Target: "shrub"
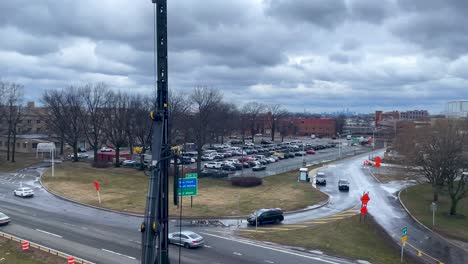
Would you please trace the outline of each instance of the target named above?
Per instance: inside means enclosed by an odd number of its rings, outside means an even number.
[[[104,161],[96,161],[98,162],[93,162],[92,165],[93,167],[98,168],[109,168],[111,165],[111,163]]]
[[[231,179],[231,183],[233,186],[246,187],[251,187],[258,186],[262,184],[262,178],[254,177],[255,176],[251,176],[247,177],[232,177]]]

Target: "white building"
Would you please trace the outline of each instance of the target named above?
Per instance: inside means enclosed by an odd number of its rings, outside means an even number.
[[[457,118],[467,118],[468,116],[468,100],[459,100],[455,101],[451,101],[447,103],[445,109],[445,113],[446,117]]]

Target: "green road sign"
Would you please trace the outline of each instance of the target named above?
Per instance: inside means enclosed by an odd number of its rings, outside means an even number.
[[[186,174],[185,175],[185,179],[192,178],[197,178],[198,177],[197,173],[188,173]]]
[[[407,236],[407,227],[406,226],[402,228],[402,237]]]
[[[180,196],[195,196],[198,194],[197,185],[197,178],[185,178],[183,179],[179,179],[179,183],[178,194]]]
[[[359,138],[355,137],[352,138],[352,143],[359,143]]]

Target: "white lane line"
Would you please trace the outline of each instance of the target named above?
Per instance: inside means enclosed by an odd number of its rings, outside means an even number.
[[[130,240],[128,241],[136,243],[138,244],[142,244],[141,243],[140,241]]]
[[[115,252],[105,249],[101,249],[104,251],[114,254],[125,257],[135,260],[136,258],[130,256]]]
[[[242,253],[234,252],[232,253],[235,255],[242,256]]]
[[[326,263],[336,264],[340,264],[340,263],[327,260],[321,258],[304,255],[293,252],[286,251],[286,250],[269,247],[249,242],[236,240],[236,239],[221,236],[210,234],[211,233],[199,232],[206,235],[215,237],[226,240],[232,241],[249,245],[258,247],[275,251],[283,253],[301,257],[320,261]]]
[[[203,246],[206,248],[213,248],[211,246],[205,245]]]
[[[84,227],[79,227],[84,230],[88,230],[88,228]]]
[[[62,236],[52,233],[38,229],[34,229],[37,231],[47,234],[57,237],[62,238]]]
[[[275,262],[268,260],[263,260],[267,263],[273,264]]]

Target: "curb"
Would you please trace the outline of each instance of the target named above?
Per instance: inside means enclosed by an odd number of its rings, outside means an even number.
[[[142,214],[127,212],[110,209],[96,206],[83,203],[63,196],[51,190],[44,186],[42,182],[42,174],[39,181],[39,182],[42,187],[49,193],[55,196],[60,199],[80,205],[92,208],[109,212],[121,214],[129,216],[140,217],[144,217],[144,215]],[[243,219],[247,217],[247,215],[242,215],[240,216],[227,216],[213,217],[183,217],[180,219],[187,220],[192,220],[215,219]],[[320,204],[316,205],[312,205],[312,208],[307,208],[291,211],[284,212],[285,216],[290,214],[303,212],[310,211],[320,208],[328,204],[330,200],[330,195],[324,192],[329,198],[324,202]],[[177,217],[169,217],[169,219],[173,219],[175,220],[180,218],[176,216]]]
[[[14,236],[4,232],[0,232],[0,237],[11,240],[17,242],[28,242],[30,247],[38,249],[44,252],[50,253],[50,254],[61,257],[65,259],[66,259],[71,256],[73,256],[75,260],[76,263],[85,264],[96,264],[94,263],[74,256],[45,246],[43,246],[37,243],[31,242],[27,240]]]
[[[412,215],[405,205],[401,199],[400,195],[402,191],[407,189],[408,187],[404,189],[403,189],[398,192],[398,199],[400,203],[408,215],[416,222],[421,226],[433,234],[437,236],[445,241],[451,245],[452,245],[462,250],[463,251],[468,252],[467,250],[454,243],[438,233],[434,231],[425,225],[421,222],[414,216]]]

